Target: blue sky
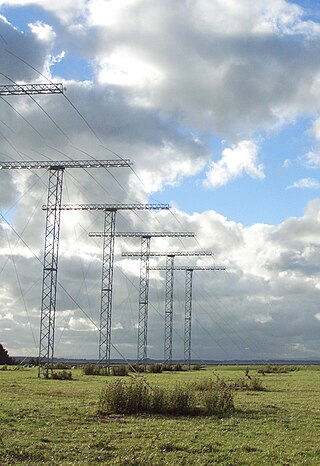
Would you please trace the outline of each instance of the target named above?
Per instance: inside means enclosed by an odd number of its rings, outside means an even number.
[[[206,358],[227,355],[232,333],[226,324],[232,320],[248,348],[258,346],[255,340],[265,342],[263,354],[276,357],[320,357],[317,332],[320,324],[320,277],[319,273],[320,241],[320,6],[318,1],[254,0],[196,0],[192,3],[181,0],[67,0],[53,4],[51,0],[0,0],[0,55],[4,84],[7,79],[27,82],[44,80],[35,69],[55,81],[63,81],[69,101],[57,97],[39,98],[40,108],[30,99],[17,98],[9,101],[17,112],[4,105],[0,106],[0,136],[3,157],[8,159],[46,157],[114,157],[104,146],[132,160],[135,172],[118,171],[106,180],[104,173],[66,175],[65,199],[69,202],[89,201],[136,202],[158,201],[174,205],[173,213],[147,216],[120,216],[121,228],[151,230],[157,229],[190,230],[197,232],[197,241],[187,246],[215,251],[215,261],[228,266],[228,274],[203,279],[195,299],[201,323],[209,332],[203,343],[201,329],[194,328],[195,341],[200,342],[197,349]],[[9,212],[7,220],[15,228],[11,232],[0,220],[1,250],[0,319],[15,338],[8,341],[13,352],[31,353],[32,345],[26,336],[22,346],[18,337],[25,325],[17,283],[23,283],[23,277],[36,284],[39,274],[29,250],[40,256],[43,237],[43,218],[34,212],[43,201],[45,174],[40,180],[33,174],[6,176],[1,172],[1,213]],[[100,216],[70,215],[62,230],[61,276],[78,297],[87,289],[82,306],[96,306],[100,283],[94,279],[100,264],[100,244],[88,241],[87,232],[101,229]],[[115,298],[119,308],[115,323],[117,343],[122,350],[135,353],[135,338],[132,333],[137,265],[122,260],[120,244],[117,251],[117,266],[128,279],[125,286],[117,274],[115,286],[122,298]],[[71,354],[83,332],[88,332],[87,354],[95,355],[93,329],[65,297],[60,297],[63,335],[68,337],[60,348],[61,354]],[[38,332],[38,294],[34,292],[24,296],[34,331]],[[159,354],[163,345],[159,330],[163,324],[153,315],[150,351]],[[159,297],[163,276],[151,283],[152,294]],[[216,323],[200,312],[213,303]],[[16,246],[19,271],[6,258]],[[155,244],[155,248],[179,247],[182,243]],[[179,310],[183,308],[182,291],[177,290]],[[256,352],[242,349],[247,357],[254,357]],[[237,357],[237,345],[233,345],[231,357]],[[15,231],[21,234],[23,245],[15,238]],[[38,135],[25,120],[38,129]],[[211,348],[212,341],[220,344]]]

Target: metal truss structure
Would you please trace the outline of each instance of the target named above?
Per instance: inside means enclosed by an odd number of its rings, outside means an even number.
[[[174,288],[174,264],[176,256],[190,257],[193,256],[211,256],[214,254],[210,251],[180,251],[178,252],[150,252],[150,256],[158,257],[165,256],[166,258],[166,265],[165,269],[166,273],[165,286],[165,311],[164,318],[165,322],[164,345],[164,363],[168,364],[172,364],[173,354],[173,324]],[[139,257],[140,253],[131,253],[130,257]]]
[[[38,94],[42,95],[55,94],[63,94],[64,91],[63,84],[59,83],[52,83],[48,84],[14,84],[0,85],[0,96],[4,96],[17,95],[19,96],[24,95],[34,95]]]
[[[168,255],[161,253],[150,253],[150,243],[151,237],[193,237],[196,235],[191,232],[172,232],[164,233],[154,232],[152,233],[140,233],[141,239],[141,252],[125,252],[121,255],[124,257],[140,257],[140,276],[139,299],[138,330],[137,362],[139,364],[145,364],[147,357],[147,335],[148,313],[149,274],[150,269],[149,264],[150,255]],[[172,287],[168,286],[172,293],[170,297],[171,302],[173,302],[173,276],[169,275],[172,280]]]
[[[76,168],[82,168],[86,169],[93,168],[113,168],[130,167],[131,163],[128,159],[114,160],[96,160],[92,159],[90,160],[71,160],[57,161],[53,160],[37,161],[24,161],[0,162],[0,169],[50,169],[57,170],[55,169]]]
[[[47,211],[46,216],[45,242],[44,249],[43,274],[41,307],[40,330],[39,361],[38,377],[44,372],[45,377],[49,378],[49,370],[52,371],[54,352],[54,341],[55,325],[58,258],[60,227],[60,219],[62,200],[63,175],[66,168],[105,168],[126,167],[130,166],[129,160],[89,160],[67,161],[52,161],[0,162],[0,169],[49,169],[49,177],[47,205],[42,208]]]
[[[192,288],[193,270],[210,270],[221,271],[226,270],[226,266],[215,265],[217,266],[175,266],[173,270],[182,270],[186,271],[185,294],[185,310],[184,333],[184,361],[190,368],[191,354],[191,349],[192,313]],[[153,266],[148,268],[151,270],[166,270],[166,266]]]
[[[60,209],[70,211],[80,210],[85,211],[104,211],[104,229],[102,233],[95,233],[94,237],[103,237],[102,279],[101,286],[100,322],[99,327],[99,364],[105,368],[109,373],[110,364],[111,342],[112,316],[113,290],[114,258],[114,250],[116,223],[116,212],[119,210],[154,210],[169,209],[169,204],[100,204],[65,204],[61,205]],[[89,233],[89,237],[93,237],[93,233]],[[42,208],[47,208],[47,205]]]

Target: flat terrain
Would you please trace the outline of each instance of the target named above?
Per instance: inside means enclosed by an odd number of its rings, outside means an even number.
[[[307,366],[291,372],[261,376],[266,391],[236,391],[235,396],[236,411],[231,415],[224,417],[175,417],[139,415],[135,416],[111,415],[100,419],[96,414],[102,388],[114,377],[84,376],[80,369],[73,370],[73,381],[37,379],[37,372],[34,368],[0,371],[0,465],[12,464],[31,465],[90,465],[99,464],[122,465],[269,465],[320,465],[320,366]],[[199,371],[153,374],[147,376],[149,384],[167,385],[182,381],[193,381],[216,374],[233,379],[244,376],[244,367],[224,367],[218,366]],[[256,368],[251,367],[250,374],[256,376]]]

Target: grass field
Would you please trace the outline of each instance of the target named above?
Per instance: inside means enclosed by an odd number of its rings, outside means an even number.
[[[267,391],[235,391],[235,413],[225,417],[173,417],[157,415],[137,415],[133,416],[113,415],[102,417],[97,416],[99,397],[103,387],[114,377],[84,376],[80,369],[73,370],[73,381],[36,379],[36,368],[0,371],[0,465],[13,464],[46,465],[90,465],[99,464],[122,465],[269,465],[320,465],[320,366],[306,366],[297,371],[280,374],[267,374],[261,377]],[[204,370],[188,372],[153,374],[147,376],[149,384],[170,385],[180,381],[193,381],[216,374],[223,377],[235,378],[244,376],[244,367],[209,367]],[[256,368],[250,368],[250,374],[256,375]]]

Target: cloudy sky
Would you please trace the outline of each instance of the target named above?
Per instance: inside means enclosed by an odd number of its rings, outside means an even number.
[[[194,272],[193,358],[210,359],[320,358],[320,7],[316,0],[87,0],[55,2],[47,0],[0,0],[0,84],[60,81],[65,87],[64,95],[1,98],[0,110],[1,160],[46,160],[130,158],[134,169],[65,170],[63,202],[168,202],[172,207],[169,212],[123,212],[117,216],[118,231],[195,231],[196,239],[152,240],[153,251],[213,250],[215,259],[177,258],[176,264],[226,265],[227,272]],[[38,349],[45,214],[40,208],[46,201],[48,174],[45,170],[0,171],[0,341],[12,355],[37,355]],[[88,238],[88,232],[103,230],[103,216],[98,212],[62,212],[55,355],[62,357],[93,357],[97,356],[102,245],[99,239]],[[117,350],[127,358],[136,356],[139,272],[139,262],[121,258],[122,251],[139,250],[139,240],[117,240],[116,251],[112,356],[118,357]],[[161,358],[163,354],[164,320],[164,275],[153,271],[150,282],[149,333],[148,356]],[[183,358],[184,272],[175,273],[174,358]]]

